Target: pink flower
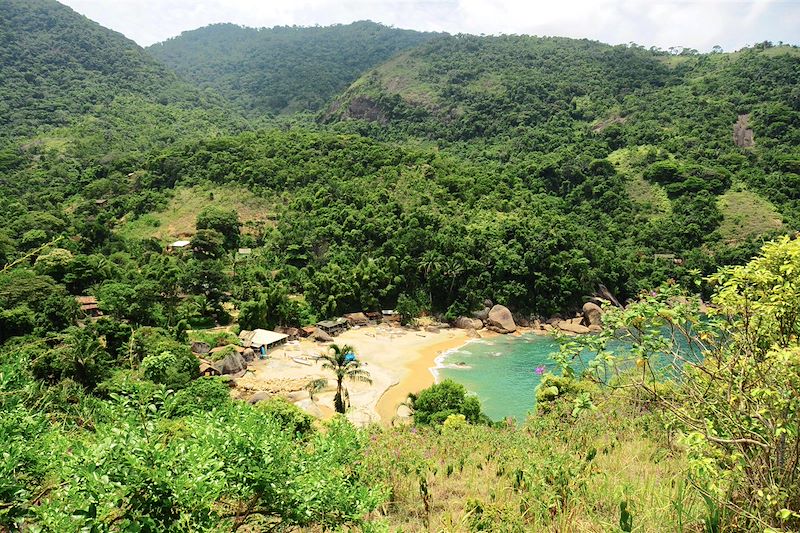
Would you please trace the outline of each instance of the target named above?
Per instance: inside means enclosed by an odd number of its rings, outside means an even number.
[[[541,365],[541,366],[536,367],[535,371],[536,375],[540,376],[544,374],[546,369],[545,366]]]

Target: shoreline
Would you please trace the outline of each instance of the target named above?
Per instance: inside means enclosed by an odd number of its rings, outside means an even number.
[[[416,393],[432,385],[438,381],[438,376],[434,370],[439,367],[438,359],[447,353],[463,347],[473,340],[468,336],[464,330],[454,330],[462,333],[456,337],[440,341],[420,347],[416,352],[416,357],[408,361],[403,370],[404,375],[397,383],[388,387],[379,398],[375,408],[383,424],[389,425],[396,416],[398,406],[405,401],[409,394]]]
[[[350,397],[350,407],[347,412],[347,418],[356,425],[363,426],[375,423],[387,426],[398,420],[407,420],[406,416],[398,416],[398,408],[410,395],[439,382],[439,370],[448,367],[447,356],[475,341],[504,335],[482,329],[476,334],[463,329],[449,328],[434,332],[382,325],[355,328],[345,331],[333,340],[338,346],[351,345],[370,376],[372,383],[344,382]],[[324,369],[315,358],[330,349],[330,343],[316,343],[305,338],[272,351],[266,359],[251,362],[248,374],[238,380],[237,397],[247,400],[257,393],[265,393],[269,396],[282,396],[318,418],[327,418],[332,412],[335,383],[330,372]],[[311,399],[305,387],[311,379],[327,379],[327,386]],[[521,328],[509,336],[520,337],[533,331],[529,328]]]
[[[334,338],[333,342],[339,346],[350,345],[370,375],[372,383],[344,382],[350,394],[350,406],[346,417],[355,424],[363,426],[375,423],[390,425],[396,417],[398,406],[412,393],[432,385],[435,381],[433,370],[437,366],[436,359],[446,352],[462,346],[472,339],[467,331],[453,328],[433,332],[381,325],[349,329]],[[319,343],[303,339],[272,350],[266,359],[251,362],[248,375],[237,380],[238,397],[245,400],[260,392],[266,392],[268,396],[282,396],[319,418],[328,413],[333,404],[335,381],[330,371],[325,370],[314,358],[330,349],[330,343]],[[311,400],[305,386],[311,379],[326,378],[328,385]]]

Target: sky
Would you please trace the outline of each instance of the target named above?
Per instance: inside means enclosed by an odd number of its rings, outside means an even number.
[[[521,34],[589,38],[612,44],[634,43],[666,49],[674,45],[708,51],[717,44],[729,51],[766,40],[800,45],[800,0],[402,0],[59,0],[82,14],[146,46],[212,23],[229,22],[252,27],[270,27],[278,25],[327,25],[368,19],[400,28],[455,33],[488,34]]]

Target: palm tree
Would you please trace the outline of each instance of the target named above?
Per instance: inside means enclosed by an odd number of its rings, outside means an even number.
[[[460,261],[454,257],[450,256],[445,262],[443,266],[444,274],[447,277],[451,278],[450,288],[448,294],[448,300],[450,300],[457,277],[464,273],[464,268]]]
[[[305,388],[309,393],[309,396],[312,401],[316,401],[315,394],[323,390],[327,385],[327,379],[323,378],[318,378],[320,379],[315,379],[308,382]]]
[[[355,357],[355,351],[350,345],[339,346],[335,344],[330,346],[331,353],[322,355],[324,369],[328,369],[333,371],[336,377],[337,383],[337,391],[334,400],[334,406],[337,413],[344,413],[346,409],[346,399],[348,396],[347,392],[343,385],[345,379],[356,382],[372,383],[368,372],[361,368],[361,364]]]
[[[423,276],[428,287],[429,296],[429,300],[431,304],[433,303],[432,292],[430,277],[432,273],[441,271],[441,266],[440,257],[438,253],[432,250],[427,250],[420,260],[418,267]]]

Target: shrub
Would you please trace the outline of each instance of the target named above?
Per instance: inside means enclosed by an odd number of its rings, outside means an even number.
[[[165,351],[160,354],[145,357],[141,364],[141,369],[145,377],[156,383],[160,383],[173,390],[181,389],[189,384],[199,374],[199,363],[196,357],[185,351],[172,352]]]
[[[283,398],[277,397],[257,404],[257,408],[279,422],[282,428],[293,434],[304,436],[310,434],[313,430],[312,424],[313,418],[298,407],[292,404]]]
[[[196,413],[207,412],[230,403],[230,386],[220,377],[200,377],[181,390],[176,393],[171,407],[173,416],[183,416]]]
[[[488,418],[482,413],[479,400],[473,396],[468,396],[464,386],[448,379],[421,391],[413,400],[414,416],[415,423],[423,425],[432,424],[443,424],[450,415],[463,415],[466,421],[472,424],[488,422]]]

